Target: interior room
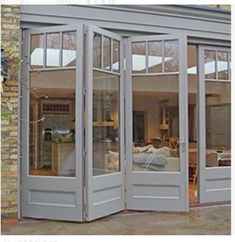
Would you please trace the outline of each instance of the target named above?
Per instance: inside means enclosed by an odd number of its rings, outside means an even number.
[[[132,99],[133,111],[132,116],[133,138],[133,170],[140,171],[150,171],[169,172],[180,171],[179,136],[179,88],[178,43],[172,40],[163,42],[148,42],[147,49],[145,42],[134,43],[132,47]],[[39,71],[43,61],[41,49],[43,45],[41,35],[31,37],[32,66],[33,70],[30,75],[30,175],[63,176],[75,176],[75,69]],[[119,111],[120,99],[120,82],[119,75],[114,73],[119,71],[119,43],[113,43],[113,73],[109,72],[99,71],[101,63],[99,47],[101,43],[101,35],[94,35],[93,106],[93,176],[120,171],[120,115]],[[230,83],[222,82],[217,83],[206,81],[206,96],[207,140],[206,163],[207,167],[224,166],[230,166],[229,160],[225,157],[230,155],[230,120],[223,117],[230,117]],[[197,71],[197,46],[188,44],[188,134],[189,148],[188,152],[189,172],[189,201],[192,206],[198,203],[198,190],[197,186],[198,178],[198,147],[197,84],[198,80]],[[73,67],[75,63],[75,36],[73,32],[63,33],[63,47],[62,62],[64,67]],[[56,33],[47,36],[47,68],[58,67],[59,57],[57,53],[59,37]],[[109,71],[111,64],[109,56],[111,52],[111,40],[107,37],[103,42],[103,68]],[[222,80],[227,78],[228,67],[224,64],[230,58],[223,53],[218,56],[218,75]],[[206,80],[213,80],[213,69],[210,65],[215,62],[212,54],[208,53],[206,61]],[[218,149],[224,150],[218,159]],[[220,123],[226,123],[222,127]],[[145,54],[148,48],[148,55]]]
[[[59,33],[46,34],[46,61],[47,71],[40,70],[43,66],[43,48],[44,44],[42,35],[33,35],[31,38],[31,66],[32,70],[30,74],[30,151],[30,175],[63,176],[75,176],[75,121],[76,117],[75,112],[75,70],[76,36],[75,32],[64,32],[62,36],[63,47],[61,60],[64,67],[69,67],[70,69],[59,70],[59,69],[50,70],[50,68],[55,68],[59,66],[59,49],[60,37]]]
[[[30,97],[31,99],[30,108],[30,175],[59,175],[74,176],[75,162],[75,87],[75,70],[69,70],[67,71],[60,71],[36,72],[31,74],[31,88]]]

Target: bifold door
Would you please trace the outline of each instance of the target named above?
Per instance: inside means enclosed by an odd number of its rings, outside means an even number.
[[[127,60],[126,97],[126,141],[127,171],[126,175],[127,185],[126,199],[128,209],[166,211],[184,211],[188,210],[188,174],[187,143],[188,139],[187,94],[187,40],[185,36],[162,35],[158,36],[150,36],[134,37],[129,39],[126,46]]]
[[[63,220],[82,221],[83,217],[82,175],[83,167],[82,147],[83,139],[83,92],[82,94],[83,86],[83,64],[82,60],[83,42],[83,28],[81,24],[75,26],[55,27],[36,29],[26,31],[24,37],[24,44],[22,68],[21,90],[22,94],[21,133],[22,169],[22,191],[21,196],[22,216],[27,217],[57,219]]]
[[[216,48],[212,46],[199,46],[199,97],[199,116],[200,120],[199,125],[199,137],[200,153],[199,151],[200,169],[199,198],[200,203],[222,201],[227,201],[231,200],[231,50],[227,48]]]
[[[90,25],[87,29],[86,44],[86,111],[86,120],[85,124],[86,130],[86,180],[87,202],[87,220],[91,220],[117,212],[124,209],[124,116],[123,59],[123,46],[122,39],[117,35]]]
[[[187,83],[186,37],[168,35],[133,37],[126,41],[125,62],[123,39],[118,35],[96,27],[95,26],[77,25],[34,29],[25,32],[23,53],[21,90],[22,94],[21,131],[22,157],[22,216],[77,221],[90,221],[126,209],[184,211],[188,209],[187,186],[188,169],[187,158]],[[126,66],[126,77],[124,85],[124,62]],[[124,140],[124,128],[126,132],[126,144]],[[127,154],[124,160],[124,148]]]

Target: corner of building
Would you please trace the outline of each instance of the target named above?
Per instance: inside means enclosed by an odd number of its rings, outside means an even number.
[[[18,88],[20,64],[20,5],[1,5],[1,48],[4,52],[4,56],[7,57],[8,63],[8,72],[4,81],[1,82],[1,211],[2,219],[14,219],[18,217],[18,203],[19,199],[18,183],[19,179],[18,174],[18,146],[19,148],[18,139]],[[3,77],[1,73],[1,80]]]

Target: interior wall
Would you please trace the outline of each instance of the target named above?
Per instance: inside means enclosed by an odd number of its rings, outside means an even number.
[[[145,127],[145,132],[146,136],[145,138],[147,142],[151,142],[151,139],[153,139],[160,136],[159,125],[160,127],[160,109],[158,105],[157,107],[155,100],[153,99],[148,98],[147,101],[145,97],[136,95],[136,97],[134,97],[133,101],[135,104],[134,110],[132,111],[145,111],[147,115],[146,114],[146,119],[147,127]]]

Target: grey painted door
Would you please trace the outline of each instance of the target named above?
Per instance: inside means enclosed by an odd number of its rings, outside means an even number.
[[[124,118],[123,69],[123,48],[122,39],[117,35],[93,26],[88,26],[86,33],[86,63],[85,61],[86,75],[85,79],[86,87],[86,106],[85,110],[86,146],[86,204],[86,219],[89,221],[120,211],[124,209],[124,168],[123,164],[124,158],[123,152],[124,144]]]
[[[127,61],[126,86],[126,169],[126,199],[127,209],[166,211],[188,211],[188,161],[187,152],[188,146],[187,142],[188,138],[187,113],[187,36],[163,35],[157,36],[151,36],[131,37],[126,44]],[[134,140],[132,131],[135,120],[132,119],[132,113],[139,111],[146,111],[145,127],[146,137],[141,140]]]
[[[42,218],[77,221],[83,221],[83,197],[82,174],[83,168],[82,161],[83,121],[82,117],[83,101],[83,91],[82,80],[83,70],[82,66],[83,36],[83,29],[82,25],[73,26],[42,28],[29,30],[24,33],[24,39],[21,88],[22,98],[21,123],[22,165],[22,191],[21,195],[22,215],[24,217]]]
[[[199,46],[199,88],[198,92],[200,97],[199,102],[199,149],[200,147],[199,158],[200,169],[199,176],[199,199],[200,203],[210,202],[225,201],[231,200],[231,62],[230,48],[226,48],[209,46]]]

